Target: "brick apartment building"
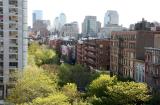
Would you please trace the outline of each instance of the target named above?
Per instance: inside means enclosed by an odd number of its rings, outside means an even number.
[[[62,53],[61,52],[61,46],[63,42],[62,40],[58,39],[52,39],[54,40],[49,40],[49,45],[50,47],[55,49],[58,54]]]
[[[150,86],[153,91],[153,89],[155,90],[159,90],[160,92],[160,49],[158,48],[146,48],[145,59],[145,69],[146,67],[145,72],[145,76],[146,74],[145,79],[145,80],[149,86]]]
[[[92,40],[85,40],[84,42],[80,43],[77,44],[77,63],[81,64],[86,65],[91,69],[95,69],[100,70],[102,69],[109,70],[110,66],[110,41],[108,40],[98,39],[94,39]]]
[[[77,52],[76,56],[77,58],[76,59],[78,64],[80,64],[84,65],[84,60],[85,62],[84,58],[85,54],[84,56],[85,49],[84,51],[85,44],[82,42],[83,43],[79,42],[81,43],[77,43],[76,48],[76,54]]]
[[[144,62],[145,56],[145,47],[154,47],[159,45],[157,44],[160,44],[159,38],[156,36],[159,36],[160,34],[160,32],[154,31],[122,31],[120,32],[112,32],[111,40],[110,57],[110,69],[113,74],[117,74],[125,77],[129,77],[134,78],[135,69],[134,65],[134,61],[137,59],[138,60],[143,60]]]

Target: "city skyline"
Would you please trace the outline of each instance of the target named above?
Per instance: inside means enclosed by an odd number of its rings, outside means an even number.
[[[129,25],[141,20],[144,17],[146,20],[151,21],[156,21],[160,22],[160,14],[158,14],[158,10],[160,9],[158,6],[159,3],[158,0],[146,0],[148,1],[142,0],[140,1],[136,0],[132,1],[126,0],[116,1],[118,0],[98,0],[100,1],[94,0],[66,0],[59,0],[57,1],[53,0],[52,3],[48,0],[40,0],[42,1],[36,0],[28,0],[28,22],[31,27],[32,23],[32,14],[33,10],[42,10],[44,14],[44,19],[49,19],[53,25],[53,22],[56,16],[61,13],[65,13],[67,17],[67,23],[74,21],[78,21],[79,26],[81,26],[82,23],[85,17],[85,16],[89,15],[93,16],[97,16],[97,20],[101,22],[103,27],[104,21],[104,16],[108,9],[109,10],[116,10],[119,14],[119,24],[128,27]],[[38,3],[38,5],[34,5],[37,3]]]

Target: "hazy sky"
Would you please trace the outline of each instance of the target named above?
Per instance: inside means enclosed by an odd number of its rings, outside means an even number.
[[[99,20],[102,24],[103,26],[104,16],[105,12],[108,10],[117,10],[119,14],[120,19],[120,24],[122,24],[127,27],[130,25],[128,24],[134,23],[141,20],[143,16],[146,20],[151,21],[156,21],[160,22],[160,0],[28,0],[28,22],[30,26],[32,23],[32,11],[35,10],[43,10],[43,15],[44,13],[43,19],[50,19],[52,24],[56,16],[60,16],[58,15],[62,12],[66,14],[67,18],[67,22],[78,21],[78,22],[81,27],[82,20],[83,22],[85,16],[88,15],[92,15],[97,16],[97,20]]]

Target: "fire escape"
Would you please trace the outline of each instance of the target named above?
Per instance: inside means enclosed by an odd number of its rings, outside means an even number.
[[[123,76],[123,62],[122,62],[124,57],[123,54],[123,50],[124,48],[123,43],[124,39],[121,37],[119,37],[118,40],[119,44],[118,45],[118,75]]]

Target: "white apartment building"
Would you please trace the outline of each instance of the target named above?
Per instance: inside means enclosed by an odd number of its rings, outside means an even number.
[[[3,99],[5,99],[8,93],[9,93],[9,89],[13,83],[14,78],[13,78],[9,75],[16,70],[23,70],[23,69],[27,63],[27,49],[28,45],[27,32],[27,0],[0,0],[0,100]]]

